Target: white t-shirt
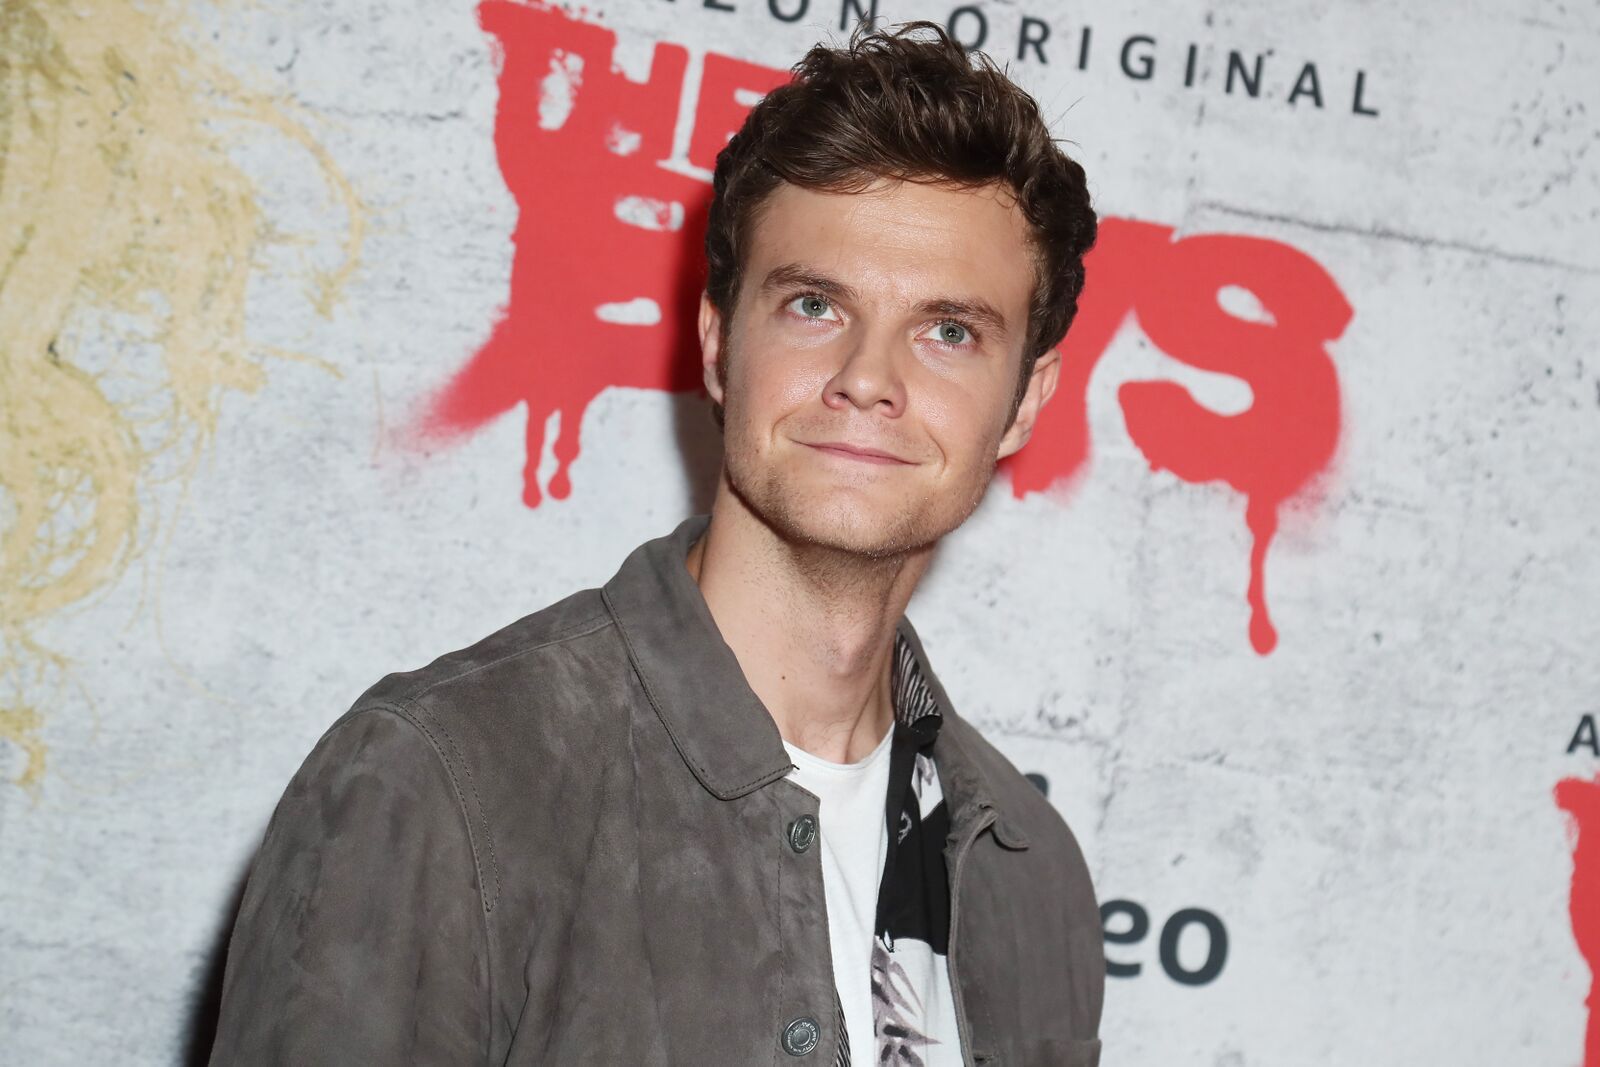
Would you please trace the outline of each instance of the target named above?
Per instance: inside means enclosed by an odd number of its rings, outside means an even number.
[[[877,1063],[871,989],[871,963],[879,886],[888,846],[885,810],[893,732],[892,727],[871,754],[855,764],[841,764],[824,760],[784,741],[794,767],[789,778],[819,798],[818,838],[835,982],[845,1018],[853,1065]]]
[[[835,982],[845,1019],[852,1066],[880,1063],[880,1042],[892,1049],[895,1063],[907,1052],[914,1052],[927,1067],[960,1066],[961,1055],[945,958],[920,941],[905,937],[890,951],[876,935],[877,906],[889,841],[885,815],[894,731],[892,727],[873,752],[855,764],[835,764],[784,742],[795,766],[788,778],[819,797],[818,839]],[[931,809],[941,800],[932,762],[918,754],[913,784],[919,808]],[[874,970],[881,971],[879,1002],[874,1003]]]

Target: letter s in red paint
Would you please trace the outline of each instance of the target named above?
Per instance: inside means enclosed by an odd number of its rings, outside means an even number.
[[[1251,407],[1237,414],[1219,414],[1200,405],[1182,385],[1168,381],[1125,382],[1118,392],[1130,435],[1154,469],[1167,469],[1189,482],[1223,481],[1246,496],[1246,520],[1253,537],[1248,598],[1251,608],[1250,639],[1258,654],[1270,652],[1277,640],[1265,603],[1264,560],[1277,527],[1279,507],[1331,461],[1341,426],[1338,378],[1325,346],[1342,333],[1353,311],[1329,274],[1307,255],[1276,241],[1238,235],[1202,235],[1169,243],[1163,262],[1149,270],[1135,295],[1135,313],[1142,328],[1159,349],[1190,366],[1243,379],[1254,392]],[[1252,293],[1265,311],[1260,322],[1242,318],[1222,308],[1220,292],[1231,285]]]
[[[1277,641],[1265,603],[1264,564],[1281,504],[1331,461],[1340,432],[1340,395],[1336,370],[1326,348],[1347,326],[1353,311],[1332,277],[1310,257],[1279,241],[1239,235],[1199,235],[1173,241],[1173,228],[1130,219],[1106,218],[1085,266],[1087,280],[1076,319],[1061,347],[1062,369],[1057,399],[1044,409],[1028,447],[1006,461],[1015,494],[1020,497],[1076,475],[1089,455],[1087,388],[1093,369],[1131,314],[1157,348],[1191,367],[1242,378],[1253,390],[1252,406],[1239,414],[1222,415],[1200,405],[1183,386],[1171,381],[1124,382],[1118,394],[1129,435],[1154,469],[1166,468],[1188,482],[1224,481],[1247,497],[1246,518],[1254,538],[1248,595],[1252,647],[1264,655]],[[1261,322],[1235,316],[1222,306],[1218,295],[1229,286],[1248,290],[1262,306]]]

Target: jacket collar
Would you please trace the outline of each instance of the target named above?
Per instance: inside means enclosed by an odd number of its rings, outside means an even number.
[[[710,524],[708,514],[686,518],[672,533],[640,544],[602,589],[602,596],[618,627],[639,680],[682,758],[700,783],[718,799],[732,800],[783,777],[792,766],[773,718],[750,687],[735,656],[723,638],[685,562],[689,549]],[[897,625],[895,685],[897,719],[906,723],[928,717],[922,728],[940,733],[933,751],[954,824],[994,807],[994,794],[965,722],[949,723],[955,718],[949,698],[928,663],[923,647],[909,620],[902,616]],[[1015,848],[1027,846],[1021,834],[1001,815],[996,832]]]
[[[645,542],[633,551],[601,592],[621,633],[631,661],[643,687],[677,749],[701,785],[721,800],[735,799],[786,775],[791,765],[772,716],[750,688],[736,658],[719,631],[699,588],[684,563],[690,548],[710,523],[708,514],[686,518],[671,534]]]

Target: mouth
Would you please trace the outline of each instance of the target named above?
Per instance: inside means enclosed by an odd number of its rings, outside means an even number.
[[[910,461],[880,450],[838,442],[820,442],[816,443],[802,442],[808,447],[820,452],[838,457],[845,460],[883,465],[911,465]]]

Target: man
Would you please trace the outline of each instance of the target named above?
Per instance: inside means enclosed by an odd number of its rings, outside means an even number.
[[[1022,447],[1058,381],[1060,341],[1074,313],[1095,225],[1082,170],[1056,148],[1030,97],[927,22],[811,50],[789,84],[767,95],[718,158],[706,239],[708,278],[698,317],[705,381],[726,446],[713,509],[634,551],[604,588],[581,591],[421,670],[383,678],[324,737],[284,793],[252,873],[230,950],[214,1063],[991,1064],[1094,1067],[1104,974],[1099,911],[1076,840],[1042,795],[955,713],[903,611],[938,542],[976,509],[1000,459]]]

